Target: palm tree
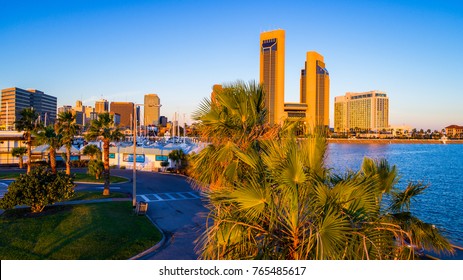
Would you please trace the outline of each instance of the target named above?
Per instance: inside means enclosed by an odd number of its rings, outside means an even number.
[[[101,160],[101,150],[95,145],[91,144],[86,146],[85,147],[83,150],[83,154],[86,155],[90,156],[90,160],[97,159]]]
[[[182,160],[183,162],[186,158],[186,154],[181,149],[177,149],[171,151],[168,156],[169,158],[170,159],[175,162],[177,171],[179,169],[179,165],[182,165]]]
[[[49,125],[49,126],[43,128],[39,130],[34,133],[35,134],[37,143],[42,144],[46,144],[49,146],[49,150],[50,166],[53,174],[57,174],[56,161],[56,150],[60,148],[62,144],[62,139],[61,134],[57,134],[53,125]]]
[[[36,127],[36,123],[38,118],[38,114],[36,112],[33,108],[24,108],[20,113],[20,118],[15,121],[16,130],[20,132],[24,132],[24,136],[26,140],[27,150],[27,157],[28,155],[27,164],[27,174],[29,174],[31,170],[31,156],[32,136],[32,132]]]
[[[411,198],[422,191],[420,185],[401,192],[395,187],[398,181],[396,168],[383,161],[365,160],[360,171],[340,175],[334,174],[324,166],[324,159],[327,145],[323,129],[315,128],[304,139],[298,139],[294,136],[295,126],[287,123],[280,127],[270,127],[265,124],[265,112],[262,101],[263,93],[259,86],[239,84],[223,87],[222,93],[216,96],[216,102],[204,101],[194,117],[201,122],[200,129],[203,136],[209,137],[211,144],[191,159],[192,167],[190,173],[196,186],[205,192],[210,212],[206,231],[197,243],[197,248],[203,259],[412,259],[416,257],[416,248],[423,248],[438,251],[451,251],[450,245],[436,228],[419,220],[408,212]],[[392,196],[391,200],[381,199],[385,195]]]
[[[57,124],[56,122],[57,131],[61,136],[61,140],[64,145],[66,149],[66,156],[65,160],[66,164],[66,174],[69,175],[71,174],[71,149],[74,138],[77,134],[79,127],[75,122],[75,116],[72,112],[68,111],[67,112],[63,112],[58,115]]]
[[[103,142],[103,157],[104,167],[103,176],[105,181],[104,186],[103,195],[110,195],[109,184],[110,173],[109,164],[109,146],[111,141],[117,141],[121,139],[123,135],[118,128],[114,126],[114,122],[112,118],[109,113],[103,113],[98,115],[98,119],[92,121],[87,131],[87,135],[86,136],[87,140],[95,140],[98,138],[102,138]]]
[[[27,152],[27,148],[25,147],[16,147],[11,150],[11,152],[13,157],[18,157],[19,163],[19,168],[23,169],[23,157]]]

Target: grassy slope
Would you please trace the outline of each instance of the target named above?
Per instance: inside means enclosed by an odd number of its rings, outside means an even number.
[[[45,212],[36,215],[30,214],[28,209],[16,209],[5,212],[0,218],[0,259],[4,260],[9,259],[127,259],[157,243],[161,238],[161,234],[150,222],[145,216],[137,216],[133,214],[131,202],[113,202],[105,203],[46,207]]]

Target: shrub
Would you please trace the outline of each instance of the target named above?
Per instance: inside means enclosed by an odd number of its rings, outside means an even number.
[[[160,163],[161,167],[165,167],[169,166],[169,162],[167,161],[163,161]]]
[[[26,205],[31,207],[31,211],[35,213],[41,212],[46,205],[53,204],[60,201],[68,199],[74,194],[74,179],[73,177],[62,172],[55,174],[43,167],[38,167],[31,170],[30,174],[23,174],[14,182],[8,187],[8,191],[0,201],[0,207],[3,209],[10,209],[19,205]]]
[[[103,161],[99,160],[90,160],[88,166],[88,174],[93,175],[94,175],[97,180],[100,179],[102,172],[103,174],[104,166]]]
[[[83,167],[87,167],[89,166],[89,162],[91,161],[88,160],[73,160],[75,161],[71,161],[71,167],[78,168]]]
[[[120,166],[120,169],[126,169],[126,166]]]

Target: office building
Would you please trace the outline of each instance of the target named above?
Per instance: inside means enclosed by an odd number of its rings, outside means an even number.
[[[159,125],[162,127],[166,127],[168,122],[168,121],[167,117],[163,116],[160,116],[159,121]]]
[[[223,86],[220,84],[214,84],[212,88],[211,97],[211,101],[212,103],[216,103],[217,99],[216,101],[216,96],[223,90]]]
[[[113,114],[119,114],[120,118],[120,127],[127,128],[132,128],[133,126],[133,117],[132,119],[134,108],[134,103],[132,102],[111,102],[110,105],[110,113]],[[136,110],[137,120],[137,126],[139,123],[139,108],[138,106]]]
[[[84,107],[81,100],[77,100],[75,105],[74,110],[77,111],[83,112],[83,107]]]
[[[64,113],[65,112],[69,112],[73,110],[72,106],[68,105],[64,105],[58,108],[58,114]]]
[[[264,32],[260,34],[260,82],[263,86],[265,93],[265,106],[268,111],[268,120],[270,124],[279,124],[283,121],[284,115],[284,86],[285,52],[285,30],[276,30],[274,31]]]
[[[104,99],[101,99],[95,102],[95,112],[98,114],[102,113],[110,111],[109,110],[109,105],[108,101]]]
[[[156,125],[159,123],[160,111],[161,104],[160,103],[160,99],[157,94],[146,94],[144,97],[144,124],[145,126],[150,125]]]
[[[301,70],[300,89],[300,102],[308,105],[307,119],[307,123],[313,126],[322,126],[329,127],[329,87],[330,85],[329,74],[326,69],[323,56],[316,52],[311,51],[306,53],[305,67]]]
[[[39,121],[49,124],[50,123],[54,123],[56,119],[57,107],[57,99],[56,97],[45,94],[41,91],[33,89],[28,89],[26,90],[15,87],[11,88],[2,89],[1,96],[2,96],[1,101],[0,126],[4,127],[7,130],[15,130],[14,123],[20,116],[21,111],[26,108],[34,108],[39,116]]]
[[[375,90],[375,91],[356,93],[347,92],[345,96],[335,97],[335,113],[334,130],[338,133],[343,133],[353,130],[357,132],[364,131],[374,131],[378,132],[389,127],[389,100],[385,92]]]

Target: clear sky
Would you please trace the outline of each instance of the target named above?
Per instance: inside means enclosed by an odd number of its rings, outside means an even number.
[[[259,36],[261,32],[276,29],[286,30],[285,102],[299,102],[299,76],[307,51],[314,50],[323,55],[331,78],[330,117],[333,126],[334,97],[357,91],[382,90],[388,93],[390,100],[390,123],[421,128],[441,129],[450,124],[463,125],[463,1],[423,1],[362,1],[358,0],[344,1],[130,1],[111,0],[23,1],[0,0],[0,88],[15,87],[37,89],[58,97],[58,105],[74,105],[77,99],[82,99],[85,105],[94,105],[94,101],[102,97],[111,101],[130,101],[142,103],[144,94],[155,93],[161,97],[161,114],[171,119],[175,111],[188,118],[203,98],[209,97],[213,83],[259,80]]]

